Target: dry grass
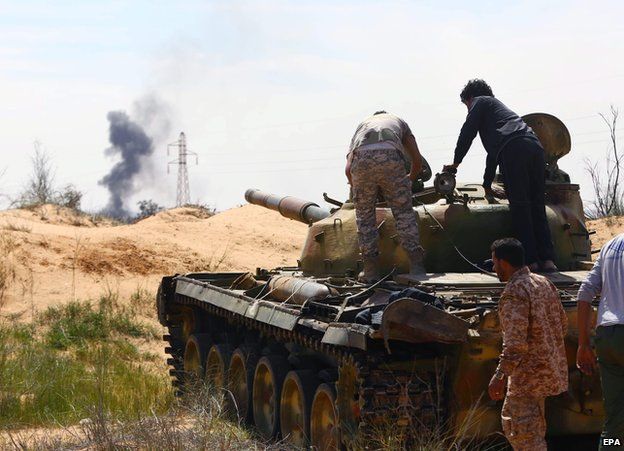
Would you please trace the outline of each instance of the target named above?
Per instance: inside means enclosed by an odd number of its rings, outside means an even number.
[[[15,266],[13,262],[13,253],[18,245],[17,241],[8,233],[2,233],[0,236],[0,311],[3,307],[5,302],[5,296],[7,291],[16,279],[16,273]]]
[[[207,387],[197,387],[186,397],[175,401],[167,413],[159,414],[147,412],[133,420],[124,422],[116,421],[103,409],[97,406],[75,427],[58,429],[55,434],[42,434],[37,431],[19,431],[6,434],[4,445],[20,450],[33,449],[46,450],[69,449],[117,450],[134,449],[199,450],[285,450],[290,448],[282,443],[273,443],[260,439],[251,431],[225,419],[223,404]]]
[[[20,224],[12,222],[5,222],[7,223],[3,224],[2,229],[9,231],[19,232],[30,233],[32,232],[32,227],[25,224]]]
[[[11,285],[14,281],[16,276],[14,267],[10,262],[3,258],[0,264],[0,309],[1,311],[5,303],[5,296],[7,291]]]
[[[398,450],[431,451],[462,451],[466,450],[495,451],[508,449],[501,437],[493,437],[489,439],[477,439],[470,434],[478,428],[481,408],[478,401],[471,409],[467,417],[459,426],[455,427],[448,421],[440,421],[433,425],[414,424],[406,428],[397,427],[396,423],[391,420],[372,426],[366,436],[359,438],[353,446],[353,450]]]

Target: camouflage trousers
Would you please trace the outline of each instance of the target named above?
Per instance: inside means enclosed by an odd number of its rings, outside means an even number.
[[[503,431],[507,439],[515,451],[546,451],[547,449],[545,438],[546,426],[544,407],[545,398],[542,397],[538,398],[516,397],[506,396],[501,413]]]
[[[378,255],[378,242],[379,238],[376,221],[376,206],[378,191],[382,193],[394,216],[397,230],[402,245],[408,253],[422,250],[419,244],[419,233],[417,217],[412,205],[411,188],[411,182],[405,169],[405,163],[400,151],[393,149],[376,149],[355,149],[351,166],[353,200],[356,211],[356,219],[360,249],[363,257],[372,257]]]

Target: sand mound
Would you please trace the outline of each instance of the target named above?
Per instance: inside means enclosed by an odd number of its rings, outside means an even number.
[[[27,227],[38,224],[61,225],[69,225],[79,227],[114,226],[116,221],[97,215],[93,215],[82,213],[78,213],[71,209],[55,205],[43,205],[27,209],[16,209],[0,212],[0,227],[4,229],[10,228],[14,225]]]
[[[0,314],[13,314],[40,309],[48,305],[73,299],[95,299],[108,290],[118,291],[122,299],[139,288],[155,292],[160,278],[165,275],[193,271],[242,271],[296,264],[307,229],[306,225],[282,217],[276,213],[251,204],[216,214],[202,208],[181,208],[164,211],[131,225],[116,225],[53,206],[46,206],[32,210],[12,210],[0,212],[0,249],[6,269],[4,296]],[[0,271],[0,295],[2,291],[2,271]]]
[[[596,233],[591,236],[592,245],[592,249],[599,249],[615,236],[624,232],[624,217],[620,216],[612,217],[589,221],[587,223],[587,229]]]
[[[215,216],[215,213],[208,209],[201,207],[183,207],[161,211],[154,215],[140,221],[137,223],[147,224],[161,222],[176,222],[197,221]]]

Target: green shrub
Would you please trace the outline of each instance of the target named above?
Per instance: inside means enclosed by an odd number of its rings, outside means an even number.
[[[101,410],[118,419],[135,419],[146,412],[165,412],[173,400],[169,379],[149,369],[140,362],[132,362],[121,357],[120,350],[113,344],[100,343],[86,348],[79,359],[70,354],[62,353],[40,342],[15,340],[15,336],[7,340],[7,334],[2,334],[2,344],[0,348],[0,428],[8,428],[57,423],[63,425],[71,424],[91,415],[94,409]]]
[[[156,332],[152,328],[133,319],[122,308],[106,308],[106,303],[101,302],[96,310],[90,302],[72,302],[62,306],[51,307],[41,314],[36,325],[7,324],[0,323],[0,429],[49,424],[69,425],[99,412],[111,419],[132,420],[153,413],[162,413],[168,410],[173,400],[173,392],[164,366],[155,369],[154,356],[140,352],[128,337],[152,338]]]
[[[152,339],[157,336],[156,330],[152,327],[135,319],[134,315],[122,308],[117,307],[106,298],[101,298],[96,310],[89,301],[75,301],[62,306],[50,307],[40,316],[39,323],[47,326],[46,340],[49,345],[56,349],[66,350],[72,346],[82,346],[88,341],[111,339],[117,336]]]

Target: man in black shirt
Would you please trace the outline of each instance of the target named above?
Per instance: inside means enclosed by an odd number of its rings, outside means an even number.
[[[468,107],[468,114],[459,136],[455,150],[453,164],[444,168],[457,168],[467,153],[478,131],[487,154],[483,185],[487,197],[498,195],[492,187],[497,165],[500,165],[504,183],[506,197],[508,198],[516,236],[524,245],[527,263],[531,269],[549,272],[558,270],[554,263],[554,250],[545,210],[545,162],[544,151],[538,139],[529,126],[516,114],[495,98],[489,85],[483,80],[476,79],[469,81],[460,94],[461,101]]]

